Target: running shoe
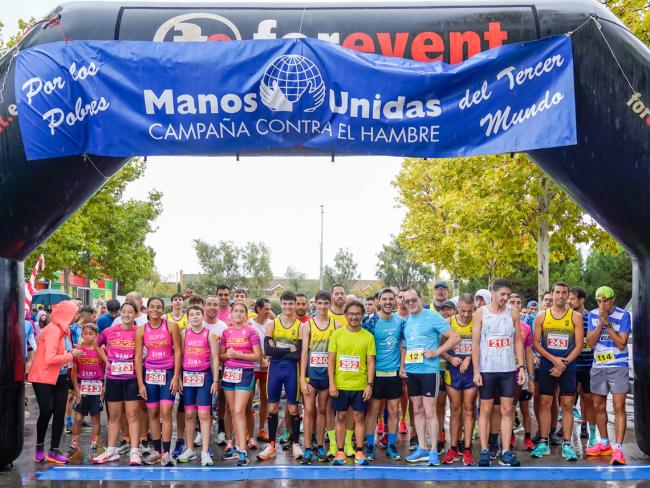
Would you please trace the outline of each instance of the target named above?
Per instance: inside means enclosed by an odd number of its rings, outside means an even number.
[[[574,420],[579,421],[583,420],[582,419],[581,413],[574,407],[573,412]]]
[[[408,462],[411,463],[427,462],[429,458],[429,452],[418,445],[413,453],[404,459]]]
[[[246,451],[241,451],[239,454],[236,465],[239,466],[247,466],[249,463],[249,459]]]
[[[71,435],[72,433],[72,424],[66,424],[64,431],[65,434],[67,435]]]
[[[580,433],[580,438],[589,438],[588,428],[587,427],[587,423],[585,422],[583,422],[581,426]]]
[[[540,441],[539,443],[532,452],[531,455],[532,458],[541,458],[544,456],[550,455],[551,453],[548,442],[544,441]]]
[[[67,450],[65,456],[69,459],[67,460],[71,460],[78,456],[81,452],[79,447],[77,446],[79,445],[70,445]]]
[[[290,433],[289,429],[286,429],[277,441],[281,444],[285,444],[289,441],[290,437]]]
[[[178,456],[177,461],[181,463],[187,463],[189,462],[197,459],[197,455],[195,449],[185,448],[183,452],[182,452],[180,456]]]
[[[498,458],[499,456],[500,451],[497,445],[488,445],[489,455],[490,453],[490,459],[494,460]]]
[[[533,437],[532,439],[535,444],[539,443],[539,442],[541,438],[541,433],[538,431]]]
[[[428,460],[427,462],[428,466],[439,466],[440,462],[439,455],[437,451],[432,449],[429,453]]]
[[[161,466],[166,467],[170,467],[175,465],[174,459],[169,452],[164,452],[161,457],[160,462],[161,462]]]
[[[221,446],[226,445],[226,436],[225,432],[219,432],[216,439],[216,443]]]
[[[549,437],[549,441],[550,445],[557,446],[562,444],[562,436],[563,434],[559,431],[556,433],[551,433]]]
[[[313,448],[306,448],[304,452],[303,459],[302,457],[301,464],[309,465],[312,464],[313,459],[314,455],[312,449]]]
[[[598,440],[596,436],[594,435],[593,437],[588,439],[587,447],[589,448],[593,448],[594,446],[598,444]]]
[[[399,423],[399,433],[403,435],[404,435],[408,433],[408,428],[406,422],[403,420],[402,419]]]
[[[327,462],[329,459],[323,447],[318,447],[316,450],[316,456],[320,462]]]
[[[175,458],[179,457],[182,453],[183,452],[185,447],[185,443],[184,439],[180,438],[182,439],[177,439],[175,445],[174,449],[171,454]]]
[[[499,462],[500,465],[514,467],[520,467],[520,462],[517,458],[516,454],[511,451],[505,451],[501,456]]]
[[[221,458],[222,461],[225,461],[238,459],[239,453],[239,451],[233,447],[232,448],[225,450],[224,453]]]
[[[392,460],[400,460],[401,456],[395,445],[388,445],[386,451],[386,455]]]
[[[513,450],[515,449],[516,440],[514,432],[511,436],[510,443],[510,449]]]
[[[535,446],[531,438],[529,437],[524,439],[524,444],[525,448],[529,451],[532,451],[535,447]]]
[[[90,446],[89,453],[89,458],[92,458],[98,455],[98,449],[96,445],[94,444]]]
[[[64,464],[68,463],[68,458],[59,451],[59,449],[51,449],[46,456],[45,461],[50,463],[57,464]]]
[[[118,448],[119,455],[129,453],[131,449],[131,447],[130,443],[123,439],[122,439]]]
[[[205,467],[208,466],[213,466],[214,462],[212,458],[208,452],[202,450],[201,455],[201,465]]]
[[[562,457],[563,457],[568,461],[577,461],[577,458],[578,459],[573,447],[570,442],[564,442],[562,448]]]
[[[419,443],[418,439],[417,434],[415,434],[411,436],[409,440],[409,451],[414,451],[418,447]]]
[[[626,461],[622,449],[615,449],[612,454],[611,461],[609,462],[613,465],[625,465]]]
[[[116,447],[107,447],[103,453],[91,459],[91,462],[95,464],[104,464],[110,462],[119,461],[120,457],[120,453]]]
[[[202,437],[200,431],[197,431],[195,437],[194,442],[194,446],[197,447],[201,446],[202,442]]]
[[[141,456],[140,449],[134,448],[130,451],[129,461],[129,465],[132,466],[137,466],[142,465],[142,460]]]
[[[460,458],[459,454],[457,450],[453,448],[450,448],[445,454],[445,455],[441,461],[444,464],[452,464],[456,461],[460,459]]]
[[[294,443],[292,447],[292,454],[294,458],[294,459],[299,460],[303,459],[304,453],[301,447],[298,443]]]
[[[491,463],[489,450],[485,449],[482,449],[480,453],[478,464],[478,466],[483,467],[489,467]]]
[[[377,424],[376,432],[380,437],[384,432],[385,428],[385,425],[383,421],[382,421]]]
[[[252,437],[251,437],[248,442],[248,449],[250,449],[254,450],[258,449],[258,445],[256,440]]]
[[[332,462],[332,465],[337,466],[343,466],[347,464],[345,453],[338,450]]]
[[[157,464],[159,460],[160,461],[161,457],[161,454],[157,451],[154,450],[149,454],[145,456],[143,460],[144,464],[150,465]]]
[[[260,429],[257,436],[257,440],[261,442],[268,442],[269,440],[268,434],[262,429]]]
[[[370,463],[365,454],[364,454],[362,450],[360,450],[355,452],[355,464],[357,464],[361,466],[366,466],[370,464]]]
[[[366,449],[366,458],[371,461],[375,459],[375,450],[374,445],[368,445]]]
[[[381,437],[378,444],[380,448],[385,449],[386,449],[388,442],[388,436],[385,432]]]
[[[143,442],[145,443],[140,443],[139,448],[141,455],[148,455],[152,453],[153,452],[153,448],[150,442]]]
[[[256,456],[258,460],[260,460],[265,461],[276,457],[276,448],[270,444],[267,444],[263,450],[259,453]]]
[[[598,441],[593,447],[589,447],[584,451],[587,456],[608,456],[613,454],[613,450],[611,444],[605,445]]]
[[[224,449],[224,451],[231,451],[235,449],[234,443],[232,440],[228,440],[228,441]]]
[[[475,463],[471,450],[472,449],[465,449],[463,453],[463,464],[466,466],[473,466]]]

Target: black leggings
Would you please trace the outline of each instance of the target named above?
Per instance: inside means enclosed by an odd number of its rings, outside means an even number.
[[[68,393],[68,379],[66,374],[58,375],[58,379],[55,385],[40,383],[32,383],[39,408],[39,416],[37,422],[37,444],[42,444],[44,443],[47,430],[50,419],[53,418],[52,423],[51,449],[58,449],[63,430],[66,405]]]

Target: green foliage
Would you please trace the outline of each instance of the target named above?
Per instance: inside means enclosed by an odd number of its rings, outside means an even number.
[[[151,297],[155,296],[163,298],[168,298],[179,290],[181,285],[162,281],[161,277],[158,271],[154,269],[148,277],[139,279],[132,289],[137,290],[144,297]]]
[[[608,1],[607,6],[645,45],[650,46],[650,6],[647,0],[622,0],[620,1]]]
[[[247,277],[247,282],[250,289],[249,295],[256,297],[261,297],[261,291],[269,285],[273,277],[271,265],[270,249],[262,242],[248,242],[244,247],[241,254],[243,261],[243,270]]]
[[[616,304],[621,307],[625,307],[632,295],[632,264],[629,255],[620,247],[618,252],[614,254],[607,254],[599,252],[595,252],[588,257],[586,263],[586,269],[584,275],[584,281],[587,294],[587,300],[586,307],[592,309],[596,308],[596,304],[594,296],[597,288],[604,285],[609,286],[616,292]]]
[[[291,291],[297,292],[302,291],[306,277],[305,273],[299,271],[292,266],[289,266],[285,272],[285,278],[288,280],[288,284]]]
[[[202,277],[201,285],[206,288],[214,291],[219,284],[226,284],[230,286],[240,286],[241,282],[243,278],[240,260],[242,250],[230,241],[219,241],[217,245],[210,244],[200,239],[193,240],[196,255],[205,276]]]
[[[334,283],[339,283],[343,285],[347,291],[352,290],[356,282],[360,277],[358,270],[358,266],[350,250],[348,249],[339,248],[334,258],[334,266],[325,265],[323,273],[324,288],[329,289]]]
[[[376,276],[384,282],[385,286],[395,286],[399,288],[410,287],[414,287],[421,290],[425,289],[428,281],[432,279],[434,274],[430,268],[416,260],[412,252],[404,247],[398,240],[394,239],[389,243],[382,246],[382,250],[377,255],[378,259]]]

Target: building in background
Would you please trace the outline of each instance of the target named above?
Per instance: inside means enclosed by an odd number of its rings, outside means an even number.
[[[114,298],[114,281],[110,278],[105,278],[97,280],[90,280],[84,275],[76,275],[70,271],[68,278],[69,288],[68,293],[71,297],[81,299],[84,305],[93,306],[100,297],[105,301]],[[39,290],[51,288],[57,290],[65,291],[65,275],[63,271],[60,271],[55,274],[55,278],[52,280],[39,279],[36,283],[36,288]]]

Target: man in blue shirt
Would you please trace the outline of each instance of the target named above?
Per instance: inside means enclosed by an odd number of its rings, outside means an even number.
[[[432,310],[424,310],[418,290],[410,289],[404,292],[403,300],[410,314],[403,329],[405,351],[402,353],[400,375],[406,376],[409,397],[414,409],[415,424],[419,445],[412,455],[405,459],[409,462],[426,462],[430,465],[440,465],[436,444],[439,428],[436,407],[436,398],[439,390],[440,380],[439,356],[456,346],[460,342],[460,337],[443,318],[440,314]],[[426,449],[426,427],[428,427],[432,445],[430,452]],[[448,339],[440,346],[440,335]]]
[[[97,323],[98,329],[100,334],[105,329],[111,326],[116,317],[119,315],[120,306],[120,302],[115,299],[110,299],[106,304],[107,312],[98,318]]]
[[[392,312],[396,306],[396,296],[394,291],[388,287],[380,291],[376,302],[378,311],[366,322],[364,327],[373,334],[376,346],[376,358],[375,377],[372,395],[366,417],[366,432],[367,448],[366,457],[370,460],[375,459],[375,429],[381,405],[385,400],[388,408],[388,441],[386,455],[393,460],[400,460],[400,455],[396,445],[396,440],[399,415],[399,405],[402,394],[402,383],[399,374],[401,354],[403,350],[400,346],[404,320]]]

